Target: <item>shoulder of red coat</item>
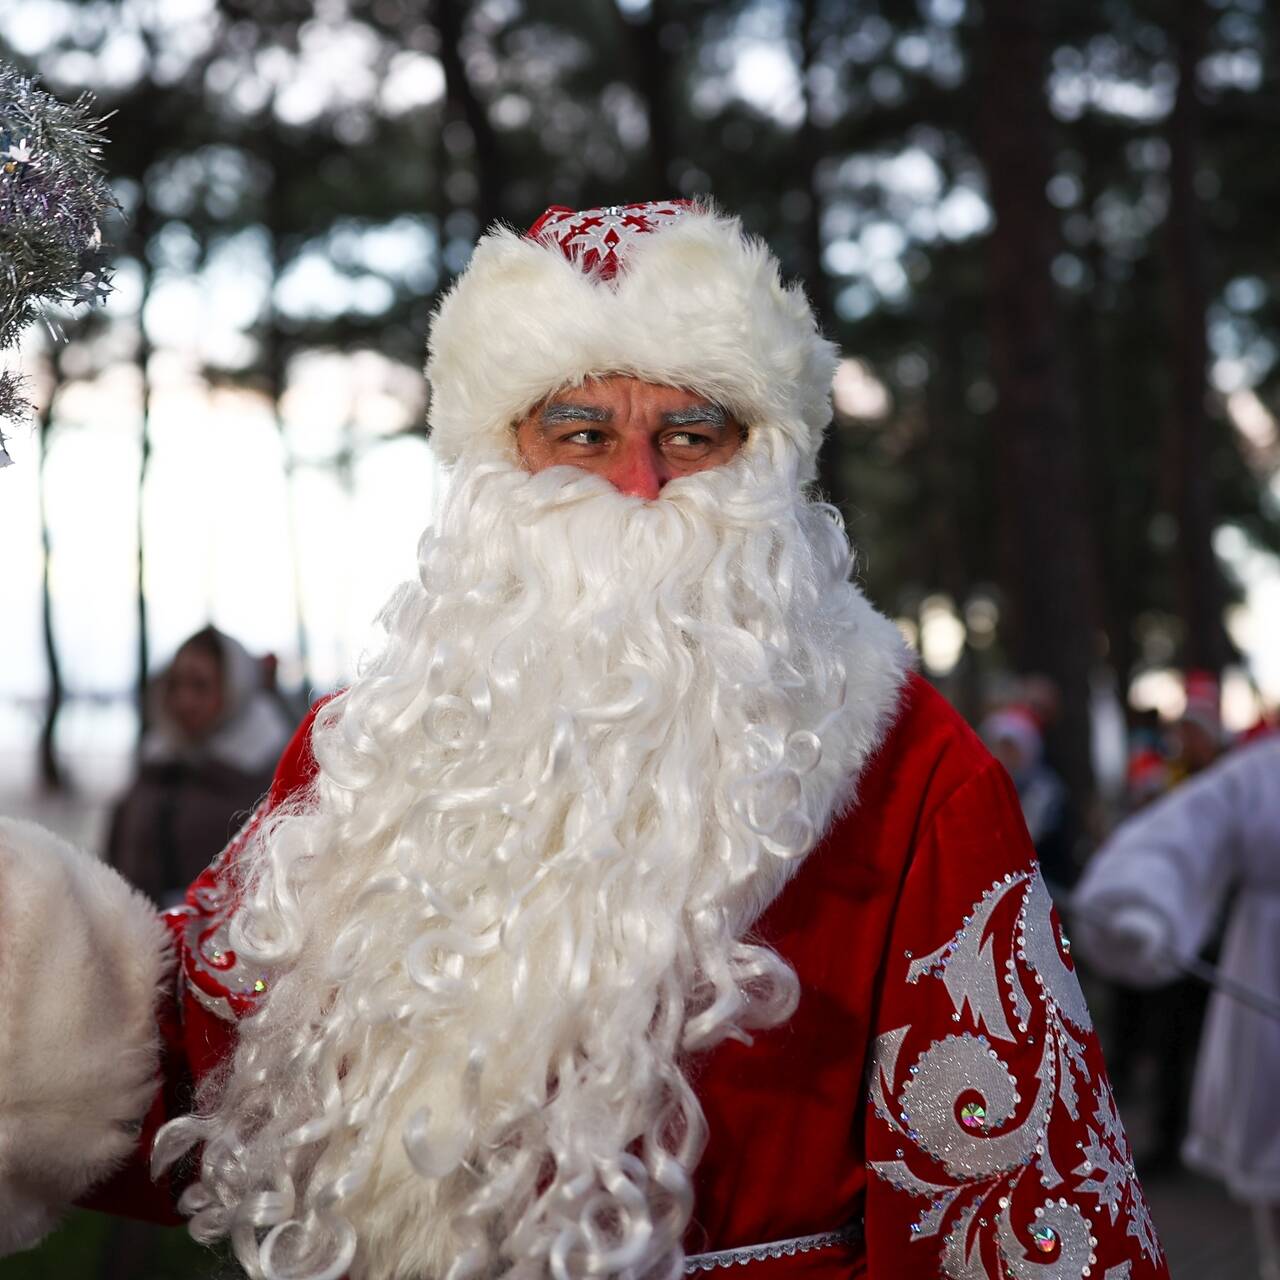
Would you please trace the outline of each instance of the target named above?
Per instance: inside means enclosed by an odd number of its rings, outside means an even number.
[[[303,718],[282,754],[274,775],[269,794],[269,802],[273,807],[291,793],[311,781],[318,769],[311,747],[312,732],[317,715],[339,694],[335,693],[318,699]]]
[[[940,804],[971,779],[990,768],[993,760],[985,745],[952,704],[925,678],[914,671],[904,684],[895,719],[860,777],[857,788],[859,805],[882,799],[887,793],[901,791],[907,782],[919,795],[929,794],[934,804]]]

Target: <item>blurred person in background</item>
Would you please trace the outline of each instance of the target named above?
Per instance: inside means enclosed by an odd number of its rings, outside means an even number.
[[[1280,1003],[1280,740],[1273,736],[1242,747],[1121,825],[1089,864],[1074,897],[1076,942],[1099,970],[1123,982],[1158,988],[1178,982],[1183,958],[1195,957],[1213,934],[1225,904],[1230,901],[1220,966],[1222,974]],[[1198,1054],[1183,1161],[1223,1182],[1235,1197],[1252,1204],[1266,1280],[1280,1280],[1276,1209],[1280,1202],[1280,1110],[1274,1093],[1280,1076],[1280,1020],[1219,991],[1212,996]],[[1184,1039],[1194,1031],[1194,1024],[1181,1024]]]
[[[264,685],[261,664],[235,639],[209,625],[186,640],[153,686],[151,724],[141,743],[138,775],[114,808],[108,833],[106,861],[163,907],[174,905],[268,789],[276,762],[295,725]]]
[[[1015,785],[1024,818],[1046,879],[1054,892],[1070,888],[1079,876],[1074,850],[1076,831],[1069,793],[1062,779],[1044,758],[1044,742],[1040,721],[1029,706],[1013,705],[995,710],[987,716],[980,727],[980,734],[990,751],[1004,766]]]
[[[262,687],[278,707],[282,716],[292,726],[296,726],[305,716],[313,700],[307,687],[287,689],[281,682],[279,656],[272,652],[266,652],[259,660],[262,678]]]
[[[1140,747],[1130,754],[1126,771],[1125,802],[1128,814],[1133,814],[1158,799],[1170,789],[1170,774],[1168,761],[1164,754],[1149,747]]]
[[[274,666],[256,659],[235,639],[209,625],[186,640],[149,688],[150,725],[141,742],[137,776],[113,809],[107,840],[106,861],[163,908],[179,903],[186,887],[225,844],[229,836],[268,789],[277,760],[296,723],[272,688]],[[145,1272],[153,1233],[147,1225],[122,1218],[113,1221],[98,1273],[100,1280],[131,1280]]]
[[[1152,1139],[1140,1151],[1140,1162],[1146,1174],[1174,1171],[1179,1165],[1192,1089],[1194,1058],[1207,1003],[1203,986],[1194,979],[1172,976],[1155,990],[1146,989],[1149,984],[1131,982],[1123,973],[1116,975],[1114,1022],[1110,1044],[1114,1082],[1119,1096],[1143,1100],[1150,1108]],[[1154,710],[1135,716],[1128,775],[1129,816],[1189,782],[1221,757],[1226,741],[1222,719],[1220,683],[1215,673],[1193,669],[1184,674],[1185,707],[1173,723],[1162,722]],[[1201,945],[1212,950],[1220,934],[1211,927]]]
[[[1147,1144],[1139,1149],[1139,1163],[1147,1174],[1177,1169],[1189,1094],[1192,1047],[1203,1012],[1204,999],[1198,984],[1181,978],[1155,991],[1132,984],[1121,974],[1114,983],[1107,1046],[1114,1087],[1122,1102],[1132,1101],[1149,1112],[1152,1135]],[[1170,728],[1153,708],[1132,713],[1123,818],[1132,816],[1167,794],[1173,785],[1170,751],[1174,740]]]
[[[1190,669],[1184,676],[1185,708],[1170,730],[1170,785],[1176,787],[1210,766],[1220,757],[1227,743],[1222,719],[1220,683],[1215,673]]]

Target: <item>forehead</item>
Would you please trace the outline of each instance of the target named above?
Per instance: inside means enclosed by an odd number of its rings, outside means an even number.
[[[581,384],[562,387],[549,395],[543,403],[610,404],[625,401],[641,401],[660,409],[669,409],[711,403],[710,397],[688,388],[650,382],[633,376],[617,374],[605,374],[585,379]]]
[[[185,677],[202,676],[207,674],[216,678],[219,672],[219,664],[212,654],[202,648],[189,646],[181,649],[176,653],[171,663],[170,672]]]

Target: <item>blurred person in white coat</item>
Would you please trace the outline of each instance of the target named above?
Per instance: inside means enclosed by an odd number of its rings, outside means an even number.
[[[1099,970],[1126,982],[1155,987],[1177,978],[1184,959],[1196,956],[1231,898],[1220,965],[1224,976],[1280,1003],[1280,737],[1272,736],[1235,752],[1120,826],[1091,862],[1074,896],[1076,941]],[[1222,1181],[1234,1196],[1252,1204],[1265,1280],[1280,1280],[1280,1108],[1275,1091],[1280,1075],[1280,1020],[1219,990],[1212,997],[1198,1056],[1187,1137],[1181,1150],[1185,1163]]]

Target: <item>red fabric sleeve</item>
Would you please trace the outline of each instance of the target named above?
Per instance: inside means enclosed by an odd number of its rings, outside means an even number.
[[[993,762],[960,787],[936,813],[916,844],[892,926],[868,1072],[866,1234],[868,1275],[876,1280],[974,1280],[1095,1277],[1099,1280],[1154,1280],[1168,1275],[1106,1075],[1097,1041],[1060,925],[1037,866],[1015,793],[1005,771]]]
[[[157,1132],[170,1118],[190,1112],[197,1085],[206,1073],[220,1065],[234,1045],[236,1020],[253,1006],[253,983],[244,992],[228,981],[237,968],[234,953],[218,949],[212,939],[224,928],[238,888],[237,859],[255,828],[278,807],[305,788],[317,771],[310,747],[311,729],[323,702],[316,705],[302,721],[280,759],[269,792],[244,826],[188,891],[186,904],[163,915],[173,935],[176,958],[172,986],[162,993],[156,1010],[162,1041],[161,1073],[157,1091],[129,1161],[81,1201],[82,1206],[119,1215],[169,1225],[182,1223],[175,1204],[193,1170],[185,1164],[154,1181],[150,1176],[149,1157]]]

